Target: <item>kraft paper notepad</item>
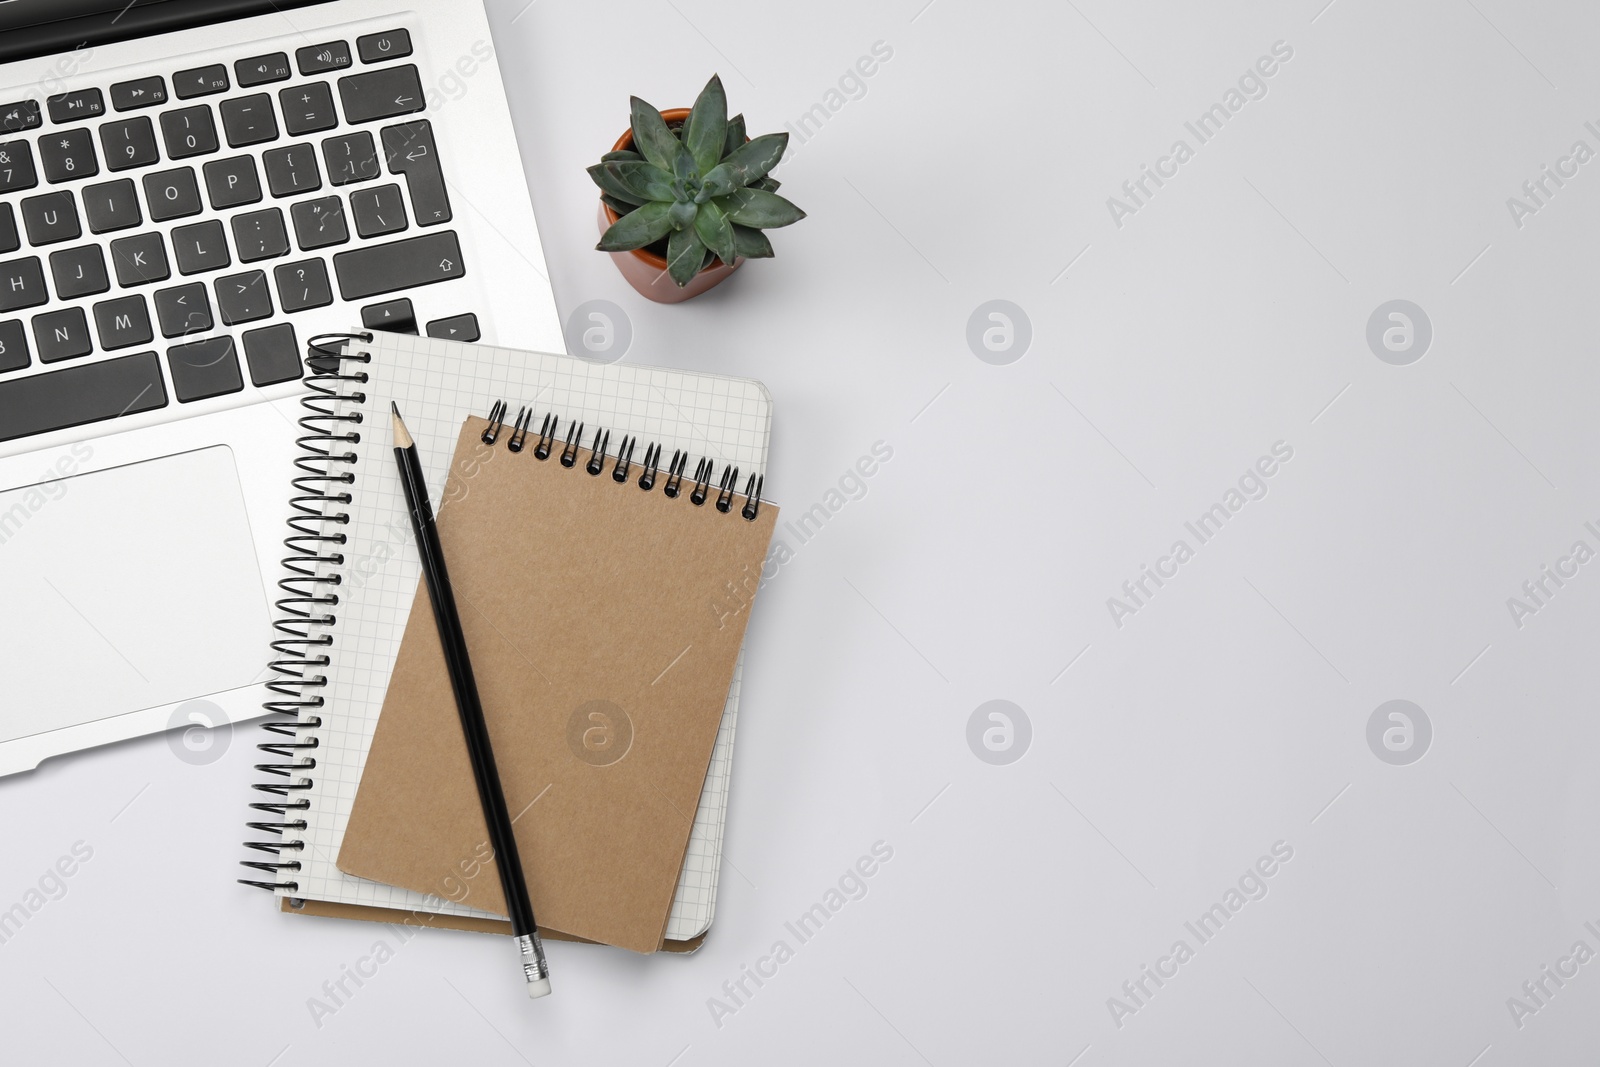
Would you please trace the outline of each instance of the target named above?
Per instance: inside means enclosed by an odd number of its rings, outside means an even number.
[[[635,446],[632,461],[502,426],[485,444],[491,422],[474,416],[462,425],[437,521],[505,791],[541,927],[646,953],[661,942],[777,510],[717,484],[671,473],[663,457],[649,492],[637,485],[648,473]],[[505,910],[497,877],[460,878],[461,862],[479,852],[487,834],[426,589],[419,586],[338,858],[348,874],[428,893],[452,880],[465,887],[458,902],[497,913]]]

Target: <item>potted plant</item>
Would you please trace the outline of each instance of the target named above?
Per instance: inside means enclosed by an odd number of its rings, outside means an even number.
[[[631,99],[631,127],[588,173],[601,190],[600,251],[610,252],[625,278],[646,298],[668,303],[686,300],[719,284],[748,258],[769,258],[775,253],[763,230],[792,224],[805,217],[804,212],[776,193],[779,183],[768,175],[787,147],[788,133],[747,138],[742,114],[728,119],[725,93],[719,78],[713,75],[691,108],[660,112],[637,96]]]

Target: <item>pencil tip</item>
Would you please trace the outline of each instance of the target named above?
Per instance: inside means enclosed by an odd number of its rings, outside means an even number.
[[[392,413],[391,417],[392,429],[396,445],[402,448],[412,447],[413,439],[403,421],[396,403],[391,402]]]

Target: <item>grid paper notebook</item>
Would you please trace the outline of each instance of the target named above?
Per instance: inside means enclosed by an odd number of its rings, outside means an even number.
[[[276,880],[264,883],[284,897],[473,918],[499,917],[445,899],[346,875],[335,864],[421,573],[389,440],[378,414],[398,402],[419,448],[430,492],[445,510],[444,485],[460,426],[469,415],[482,415],[497,398],[610,429],[615,440],[628,433],[663,446],[747,471],[764,471],[770,439],[771,400],[760,382],[635,365],[599,365],[568,356],[456,343],[429,338],[376,332],[372,341],[324,342],[325,352],[371,353],[370,363],[341,360],[340,378],[310,378],[310,448],[353,457],[352,463],[324,461],[330,475],[353,474],[351,484],[323,484],[302,459],[297,488],[300,534],[346,535],[336,558],[327,544],[302,543],[303,555],[331,557],[312,564],[301,562],[306,600],[337,591],[338,605],[285,604],[289,613],[310,616],[304,642],[278,642],[279,661],[307,660],[298,672],[307,681],[325,675],[326,685],[298,686],[291,680],[275,688],[282,695],[322,701],[319,709],[302,709],[298,724],[277,724],[285,743],[261,746],[287,760],[276,765],[278,780],[258,787],[282,801],[261,806],[284,814],[282,840],[265,842],[279,859],[253,864]],[[665,930],[668,941],[685,941],[706,931],[714,915],[743,657],[740,653]],[[348,515],[348,522],[305,517],[311,512]],[[285,699],[274,710],[293,712],[296,701]],[[314,582],[338,574],[337,587]],[[337,439],[360,431],[358,443]],[[309,663],[326,653],[327,667]]]

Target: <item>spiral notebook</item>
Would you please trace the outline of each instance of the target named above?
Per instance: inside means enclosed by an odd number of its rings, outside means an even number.
[[[354,335],[315,342],[292,504],[294,510],[276,665],[281,675],[270,710],[294,717],[267,724],[274,737],[260,747],[277,759],[261,767],[275,777],[256,786],[267,795],[255,807],[271,819],[250,824],[271,835],[256,843],[255,883],[274,890],[288,910],[366,918],[427,917],[428,924],[493,929],[497,917],[458,880],[409,889],[350,874],[339,868],[340,852],[416,593],[419,573],[389,444],[382,430],[361,432],[367,415],[398,402],[417,441],[443,524],[452,507],[471,499],[472,480],[454,501],[445,480],[467,419],[498,412],[497,399],[539,414],[540,423],[501,425],[499,458],[510,463],[551,464],[532,457],[546,414],[563,436],[578,422],[614,441],[600,475],[587,474],[593,438],[581,442],[583,462],[560,473],[619,493],[634,492],[648,456],[658,465],[659,498],[676,470],[681,494],[672,504],[704,513],[706,520],[746,524],[739,513],[758,492],[770,437],[771,400],[758,382],[642,366],[593,364],[576,358],[380,333],[367,342]],[[682,813],[692,823],[662,936],[666,947],[692,947],[714,917],[740,671],[735,665],[696,808]],[[628,488],[613,479],[624,437],[633,448]],[[574,530],[600,552],[618,550],[600,529]],[[520,433],[526,453],[509,453],[510,440]],[[734,467],[744,482],[727,492]],[[702,486],[705,496],[699,508],[690,499]],[[398,855],[413,843],[393,841]],[[730,513],[717,512],[726,495]]]

